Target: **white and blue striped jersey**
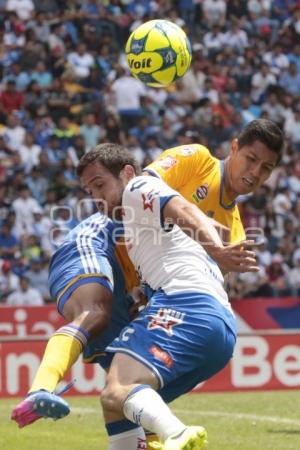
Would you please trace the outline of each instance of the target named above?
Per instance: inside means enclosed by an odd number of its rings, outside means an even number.
[[[64,304],[70,294],[69,290],[72,286],[76,287],[80,284],[96,281],[100,282],[113,292],[114,280],[113,266],[116,266],[115,245],[113,241],[113,231],[115,227],[114,223],[109,219],[100,213],[96,213],[85,220],[69,232],[64,241],[52,257],[49,269],[49,285],[52,298],[58,302],[58,308],[61,313]],[[65,295],[66,291],[69,295]]]
[[[218,266],[199,243],[188,236],[176,225],[170,227],[163,223],[163,208],[171,198],[180,194],[169,187],[159,178],[148,176],[141,176],[133,179],[129,182],[124,191],[122,205],[124,210],[123,221],[124,231],[128,254],[140,276],[142,282],[149,285],[154,291],[161,290],[168,295],[185,292],[190,292],[208,294],[217,299],[224,307],[231,310],[227,295],[224,288],[224,279]]]

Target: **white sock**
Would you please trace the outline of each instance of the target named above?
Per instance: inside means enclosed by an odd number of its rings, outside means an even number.
[[[132,430],[109,436],[109,445],[108,450],[147,450],[147,444],[145,435],[144,431],[141,426]]]
[[[157,392],[147,385],[139,385],[131,391],[124,403],[123,410],[125,417],[131,421],[156,434],[164,441],[173,434],[177,434],[184,430],[186,427],[172,412]]]

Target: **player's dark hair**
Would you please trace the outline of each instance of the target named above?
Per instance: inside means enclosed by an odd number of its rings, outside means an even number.
[[[239,149],[244,146],[253,144],[254,141],[259,141],[265,145],[268,149],[274,152],[278,155],[277,164],[279,163],[282,157],[283,150],[284,146],[284,135],[281,129],[273,121],[265,119],[258,119],[250,122],[240,134],[238,137],[238,145]]]
[[[136,176],[137,175],[141,174],[141,167],[130,152],[124,147],[120,145],[112,143],[104,143],[98,145],[93,149],[87,153],[80,159],[79,164],[77,168],[77,174],[79,178],[87,166],[91,164],[99,162],[111,172],[115,177],[119,176],[120,172],[124,167],[126,165],[130,165],[134,168]]]

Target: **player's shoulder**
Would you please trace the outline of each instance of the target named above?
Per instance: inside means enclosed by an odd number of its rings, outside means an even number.
[[[179,159],[192,157],[195,158],[201,158],[205,157],[209,158],[213,158],[208,148],[203,145],[196,143],[194,144],[184,145],[178,146],[168,149],[163,153],[165,154],[169,154],[176,155]]]
[[[132,193],[136,191],[140,191],[147,190],[152,187],[162,184],[162,180],[158,177],[150,175],[149,176],[145,175],[135,176],[132,180],[130,180],[126,187],[125,191]]]
[[[72,241],[81,235],[95,235],[105,229],[109,229],[112,222],[108,217],[101,213],[97,212],[82,221],[68,233],[65,239],[64,243]]]

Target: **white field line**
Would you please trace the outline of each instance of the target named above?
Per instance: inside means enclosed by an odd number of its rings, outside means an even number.
[[[190,413],[194,415],[205,417],[205,416],[224,417],[230,417],[234,419],[257,421],[265,422],[278,423],[293,425],[300,426],[300,420],[274,416],[259,415],[255,414],[241,413],[214,411],[192,411],[181,409],[176,409],[172,410],[177,414],[177,413],[181,414],[185,414],[186,412]]]
[[[199,411],[184,409],[171,409],[177,414],[190,414],[203,417],[207,416],[220,417],[229,417],[233,419],[244,420],[249,420],[255,422],[267,422],[271,423],[291,425],[300,426],[300,420],[273,416],[259,415],[255,414],[241,413],[214,411]],[[103,414],[99,406],[99,408],[71,407],[71,413],[82,414]]]

